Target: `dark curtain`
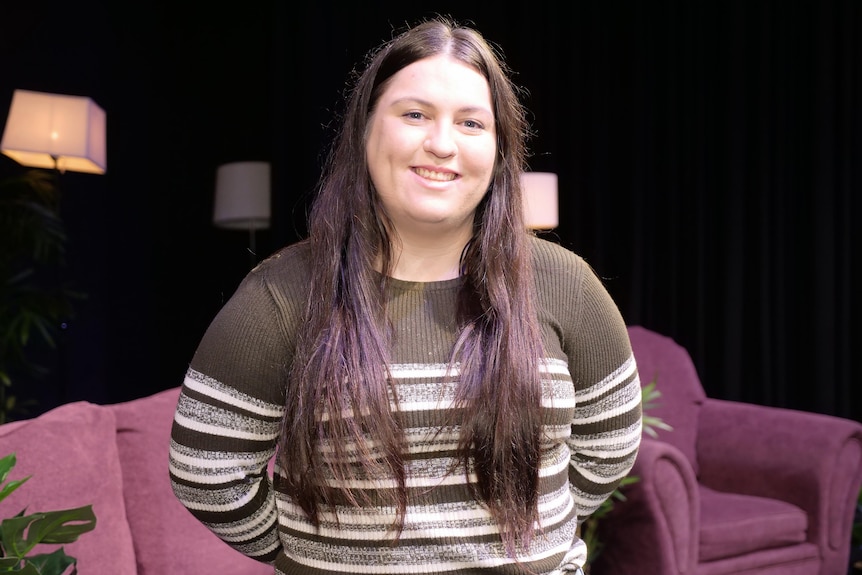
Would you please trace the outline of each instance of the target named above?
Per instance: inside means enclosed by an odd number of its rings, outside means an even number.
[[[713,5],[690,3],[663,10],[643,3],[620,34],[605,34],[601,27],[584,26],[589,49],[582,52],[584,59],[608,58],[602,65],[580,60],[572,77],[576,168],[571,173],[572,200],[562,208],[574,220],[568,234],[608,280],[630,323],[639,323],[672,336],[691,351],[708,393],[713,396],[861,418],[861,385],[852,381],[850,369],[858,310],[853,297],[859,290],[859,242],[852,236],[859,217],[862,54],[862,5],[855,3],[732,2]],[[577,21],[591,22],[596,15],[587,9]]]
[[[230,10],[189,8],[163,2],[133,15],[107,0],[90,0],[80,5],[17,4],[4,9],[0,24],[0,107],[5,113],[15,87],[90,96],[108,111],[109,172],[104,176],[69,173],[63,176],[63,213],[69,233],[68,274],[88,297],[63,332],[56,383],[38,381],[16,387],[18,396],[39,395],[39,411],[68,400],[118,401],[178,385],[205,327],[248,270],[247,238],[212,227],[213,184],[216,166],[229,161],[272,160],[274,225],[257,239],[261,256],[304,235],[306,209],[338,114],[347,76],[366,51],[405,24],[440,11],[474,24],[501,48],[521,85],[533,128],[531,169],[559,174],[562,223],[549,237],[583,255],[604,279],[628,323],[644,325],[674,338],[689,350],[709,395],[862,419],[862,387],[850,373],[858,348],[859,241],[862,116],[862,5],[858,0],[588,1],[503,5],[495,0],[291,4],[280,0],[252,0]],[[16,173],[21,167],[3,155],[0,176]]]
[[[851,378],[851,360],[858,342],[859,242],[855,235],[859,213],[862,123],[862,2],[657,2],[637,3],[573,2],[564,7],[519,6],[503,12],[489,4],[441,6],[435,9],[473,22],[501,46],[525,92],[535,132],[531,169],[559,173],[561,224],[550,237],[583,255],[606,280],[628,323],[641,324],[671,336],[690,351],[709,396],[862,419],[862,386]],[[281,240],[290,240],[317,173],[320,155],[346,74],[368,48],[389,34],[392,27],[426,14],[413,8],[372,11],[347,8],[335,16],[308,5],[300,16],[308,28],[297,32],[292,13],[276,7],[276,100],[297,97],[300,114],[285,113],[275,136],[275,156],[293,158],[274,178],[293,191],[281,197]],[[319,138],[292,148],[296,132]],[[287,68],[294,85],[284,80]]]

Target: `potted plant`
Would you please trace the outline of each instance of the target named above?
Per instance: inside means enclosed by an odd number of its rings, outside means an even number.
[[[59,284],[58,272],[64,262],[66,234],[59,212],[60,197],[56,174],[41,170],[32,170],[20,175],[0,180],[0,424],[10,420],[13,414],[26,415],[23,406],[11,392],[14,380],[22,376],[38,377],[47,373],[47,369],[33,360],[31,350],[34,343],[55,347],[55,340],[61,321],[69,318],[72,312],[71,300],[81,296]]]
[[[91,504],[83,507],[55,511],[37,512],[26,515],[26,508],[13,517],[5,518],[0,523],[0,574],[9,573],[20,575],[73,575],[77,573],[77,559],[65,554],[63,546],[50,553],[41,553],[35,550],[36,546],[42,544],[63,544],[75,542],[81,535],[94,529],[96,525],[96,520]],[[0,459],[0,502],[24,484],[31,476],[5,483],[7,476],[16,463],[16,457],[14,453]]]

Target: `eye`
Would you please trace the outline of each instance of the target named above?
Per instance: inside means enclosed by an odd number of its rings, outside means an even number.
[[[468,129],[477,131],[484,130],[484,125],[480,122],[475,120],[469,119],[471,120],[466,120],[461,123]]]
[[[403,116],[406,118],[413,120],[420,120],[424,118],[424,114],[422,112],[416,111],[408,111],[410,112],[406,112]]]

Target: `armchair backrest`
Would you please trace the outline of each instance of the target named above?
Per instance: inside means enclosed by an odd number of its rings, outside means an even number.
[[[670,338],[640,326],[629,326],[628,330],[639,373],[642,387],[655,380],[657,389],[661,394],[656,405],[647,411],[648,415],[660,418],[674,429],[670,431],[658,430],[659,439],[677,447],[691,463],[696,474],[698,470],[696,451],[697,428],[700,409],[706,396],[688,351]]]

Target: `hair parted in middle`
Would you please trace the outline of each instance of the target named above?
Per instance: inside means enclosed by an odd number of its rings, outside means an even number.
[[[529,545],[537,518],[538,478],[541,433],[539,364],[543,349],[535,312],[530,238],[522,213],[520,174],[525,167],[529,129],[519,92],[499,51],[476,30],[440,16],[408,28],[369,54],[348,95],[343,123],[330,148],[309,218],[309,242],[312,255],[312,275],[303,333],[299,337],[286,388],[287,411],[279,444],[279,462],[286,473],[282,488],[293,497],[317,526],[321,509],[335,510],[335,505],[368,503],[363,492],[340,486],[357,476],[396,480],[391,503],[397,511],[395,529],[400,534],[408,502],[401,424],[389,397],[397,398],[387,367],[389,343],[385,296],[393,264],[392,247],[397,240],[368,174],[366,139],[377,102],[394,74],[416,61],[443,54],[470,66],[486,78],[489,85],[496,125],[496,164],[489,188],[476,211],[472,236],[461,257],[462,286],[458,305],[459,336],[449,361],[458,364],[457,419],[451,423],[460,427],[459,456],[465,472],[476,472],[475,494],[492,512],[511,556],[518,545]]]

